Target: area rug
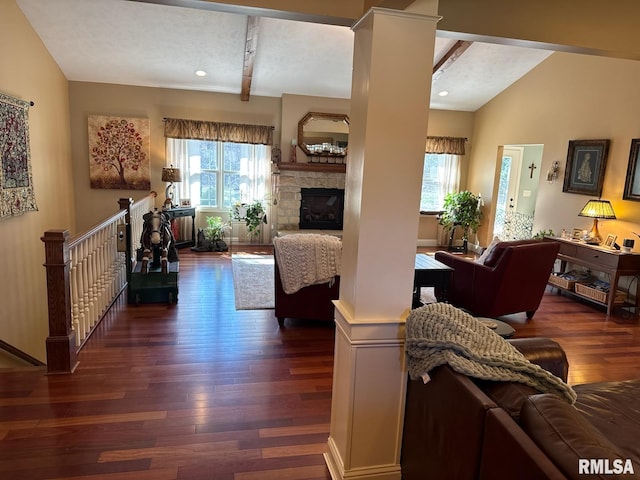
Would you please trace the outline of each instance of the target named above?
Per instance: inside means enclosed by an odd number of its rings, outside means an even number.
[[[270,255],[240,254],[234,254],[232,257],[232,262],[235,302],[236,310],[272,309],[275,307],[274,292],[274,257]]]

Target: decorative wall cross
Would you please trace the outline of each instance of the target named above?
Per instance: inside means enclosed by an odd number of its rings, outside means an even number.
[[[537,168],[535,164],[533,163],[528,167],[530,170],[530,176],[531,180],[533,178],[533,174],[534,170],[535,169]]]

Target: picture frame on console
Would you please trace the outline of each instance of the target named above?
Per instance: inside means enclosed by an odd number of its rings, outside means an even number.
[[[583,230],[584,229],[577,228],[573,228],[572,233],[572,240],[581,240],[584,235]]]
[[[599,140],[573,140],[569,141],[566,167],[563,188],[563,192],[580,194],[599,197],[601,195],[610,141],[609,139],[601,139]]]
[[[623,199],[636,201],[640,201],[640,169],[637,167],[640,159],[640,139],[632,139],[631,142],[629,160],[624,190],[623,193]]]
[[[608,234],[606,238],[603,243],[604,246],[610,248],[614,248],[614,245],[617,238],[617,235],[612,234]]]

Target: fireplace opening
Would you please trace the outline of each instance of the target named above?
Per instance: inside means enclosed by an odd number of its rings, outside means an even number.
[[[343,227],[344,189],[312,188],[301,188],[300,218],[299,229],[314,229],[341,230]]]

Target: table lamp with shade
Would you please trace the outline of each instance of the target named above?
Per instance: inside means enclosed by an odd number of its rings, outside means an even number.
[[[181,182],[181,175],[180,168],[170,167],[163,167],[162,172],[162,178],[161,178],[163,182],[170,182],[166,188],[165,193],[165,197],[164,208],[172,208],[176,205],[173,200],[174,193],[173,188],[173,182]]]
[[[587,202],[578,215],[584,217],[593,218],[593,224],[591,230],[588,232],[586,240],[588,244],[601,244],[602,238],[598,230],[598,219],[617,219],[610,201],[597,199],[598,200],[592,199]]]

